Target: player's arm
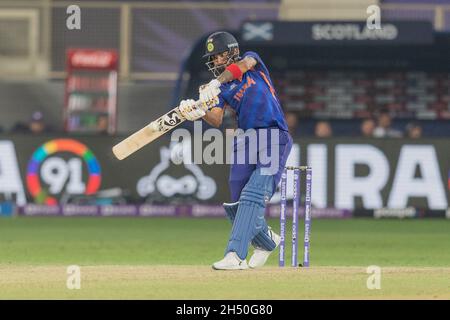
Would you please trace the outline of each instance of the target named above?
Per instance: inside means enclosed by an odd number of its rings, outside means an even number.
[[[213,108],[206,112],[202,119],[212,126],[217,127],[218,127],[222,124],[224,112],[224,108],[214,107]]]
[[[256,59],[252,57],[248,56],[241,60],[226,67],[225,71],[220,74],[217,78],[212,80],[207,84],[200,87],[199,90],[200,95],[199,96],[200,100],[203,102],[209,101],[215,98],[220,92],[220,86],[225,83],[229,82],[235,79],[239,79],[243,74],[254,67],[257,63]]]
[[[239,78],[246,72],[251,69],[257,64],[257,60],[253,57],[247,56],[241,60],[226,67],[225,71],[221,73],[217,79],[214,79],[207,84],[199,88],[199,99],[204,103],[216,98],[220,92],[220,86],[223,84]],[[208,110],[202,118],[211,125],[217,127],[221,126],[223,115],[223,109],[219,108],[214,108],[212,109],[219,109],[213,112]]]
[[[246,56],[248,57],[245,57],[241,60],[228,66],[224,72],[220,74],[218,78],[217,79],[221,84],[226,83],[238,78],[243,74],[254,67],[257,63],[256,59],[250,56]]]

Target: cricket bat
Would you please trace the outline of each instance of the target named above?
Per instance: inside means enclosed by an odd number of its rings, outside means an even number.
[[[167,132],[181,124],[186,120],[179,110],[178,106],[173,109],[159,118],[153,121],[138,131],[134,133],[117,144],[112,149],[113,153],[117,159],[122,160],[158,138]],[[196,107],[202,107],[202,103],[200,101],[196,101]]]

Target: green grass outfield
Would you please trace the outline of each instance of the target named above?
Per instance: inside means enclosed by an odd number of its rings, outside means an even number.
[[[271,256],[266,266],[256,270],[232,271],[212,271],[211,263],[222,258],[231,227],[225,218],[200,219],[178,218],[144,218],[16,217],[0,219],[0,299],[73,299],[261,299],[422,299],[450,299],[450,220],[429,220],[313,220],[311,238],[311,268],[278,268],[278,251]],[[81,266],[81,290],[66,289],[66,267],[73,264]],[[381,290],[369,290],[366,286],[367,277],[366,268],[371,265],[381,266]],[[278,220],[269,220],[275,231],[279,230]],[[289,245],[286,259],[291,258]],[[303,233],[300,229],[299,236],[301,244]]]

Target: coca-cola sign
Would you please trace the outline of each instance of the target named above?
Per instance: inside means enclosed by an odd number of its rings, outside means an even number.
[[[115,67],[117,60],[117,56],[116,52],[108,50],[100,50],[78,49],[73,49],[69,51],[69,66],[72,68],[98,68],[102,69],[107,68],[111,68]]]

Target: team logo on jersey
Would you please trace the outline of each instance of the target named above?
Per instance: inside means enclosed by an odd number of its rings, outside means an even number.
[[[207,47],[208,52],[210,52],[214,50],[214,46],[213,43],[209,43],[208,42]]]
[[[257,84],[256,83],[254,79],[249,76],[248,75],[246,83],[244,83],[244,84],[239,91],[235,94],[233,98],[238,101],[240,101],[244,95],[245,91],[253,85]]]

